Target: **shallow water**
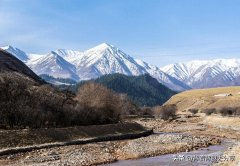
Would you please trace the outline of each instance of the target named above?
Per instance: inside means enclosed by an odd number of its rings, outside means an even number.
[[[219,156],[223,154],[224,150],[230,146],[230,142],[225,141],[220,145],[216,145],[210,146],[206,148],[201,148],[197,150],[188,152],[182,152],[174,154],[169,154],[153,157],[144,158],[135,160],[121,160],[114,163],[112,163],[104,165],[105,166],[187,166],[200,166],[198,165],[204,166],[211,165],[212,161],[196,161],[192,162],[190,161],[186,161],[187,159],[184,161],[174,161],[174,157],[176,160],[176,157],[182,157],[182,154],[186,159],[188,156],[193,157],[194,155],[199,156],[203,156],[201,155],[208,156]]]

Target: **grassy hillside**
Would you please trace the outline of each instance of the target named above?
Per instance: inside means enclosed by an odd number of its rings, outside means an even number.
[[[237,87],[223,87],[219,88],[199,89],[186,91],[173,96],[170,100],[169,100],[164,104],[176,104],[178,108],[180,111],[185,110],[192,108],[202,109],[209,108],[216,108],[216,109],[224,107],[239,107],[240,105],[240,86],[235,86]],[[222,95],[224,94],[228,94],[226,96]],[[216,95],[221,95],[219,96],[214,96]]]
[[[106,75],[99,78],[94,81],[98,83],[99,83],[114,91],[118,93],[124,93],[128,95],[130,99],[134,101],[137,104],[141,106],[151,106],[160,105],[167,101],[168,99],[176,93],[165,86],[159,83],[158,81],[147,74],[139,76],[128,76],[120,74],[109,74],[111,75]]]

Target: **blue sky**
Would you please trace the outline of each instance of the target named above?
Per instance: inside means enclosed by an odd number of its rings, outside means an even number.
[[[115,45],[132,56],[146,61],[156,65],[161,66],[172,63],[198,59],[231,58],[240,58],[240,0],[0,0],[0,45],[12,45],[21,49],[27,52],[36,53],[45,53],[58,48],[62,48],[80,50],[85,50],[101,43],[106,42]]]

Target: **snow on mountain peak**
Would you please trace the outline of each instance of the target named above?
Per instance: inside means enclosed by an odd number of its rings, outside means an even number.
[[[72,57],[81,55],[83,53],[81,51],[77,51],[68,49],[59,49],[55,51],[57,54],[65,58],[66,57]]]
[[[48,55],[48,56],[52,56],[56,57],[60,56],[54,51],[51,51]]]
[[[100,44],[92,48],[85,51],[84,53],[86,54],[91,53],[96,53],[94,52],[98,53],[102,53],[108,51],[106,50],[111,51],[116,50],[116,46],[115,48],[114,46],[107,43],[103,43],[101,44]]]
[[[92,48],[93,49],[102,50],[112,48],[114,48],[114,46],[110,44],[106,43],[102,43]]]
[[[112,45],[105,43],[103,43],[99,45],[83,52],[83,57],[82,59],[87,66],[91,65],[103,60],[107,62],[104,64],[108,63],[108,61],[112,63],[115,62],[116,65],[116,63],[120,63],[123,61],[127,59],[128,60],[133,61],[133,58],[126,54],[122,51],[116,47]]]
[[[80,80],[79,79],[79,77],[76,73],[76,67],[72,64],[67,61],[62,57],[55,52],[53,51],[50,52],[50,53],[38,59],[31,61],[30,60],[27,64],[32,70],[38,74],[38,75],[45,74],[52,76],[56,78],[70,78],[76,81]]]
[[[97,46],[108,47],[114,47],[114,46],[108,43],[105,42],[100,44]]]
[[[29,59],[28,55],[23,51],[10,45],[5,46],[0,48],[14,55],[15,57],[24,62],[27,62]]]
[[[132,57],[116,47],[107,43],[103,43],[99,45],[83,52],[64,49],[59,49],[55,51],[51,51],[49,54],[41,56],[37,58],[33,58],[29,55],[30,59],[25,62],[31,69],[39,75],[46,74],[52,76],[56,78],[68,78],[73,79],[76,81],[93,79],[101,76],[107,74],[119,73],[127,75],[139,75],[147,73],[158,80],[161,83],[170,88],[174,90],[180,91],[185,90],[190,88],[182,82],[171,76],[165,73],[155,66],[139,60],[136,60]]]
[[[105,74],[120,73],[127,75],[139,75],[143,74],[148,73],[153,77],[163,84],[175,90],[180,91],[185,90],[190,88],[183,83],[168,75],[163,72],[157,67],[138,60],[136,60],[116,47],[107,43],[103,43],[95,47],[84,52],[83,58],[81,59],[81,63],[78,63],[77,67],[77,71],[80,76],[82,73],[82,79],[96,78],[100,76]]]
[[[12,49],[14,48],[10,45],[5,45],[7,46],[0,47],[0,48],[4,50],[11,49],[12,47]]]
[[[170,75],[175,78],[184,82],[190,86],[194,88],[205,88],[221,86],[226,86],[237,85],[239,84],[240,72],[240,59],[215,59],[213,60],[202,60],[204,61],[199,60],[189,61],[190,62],[172,64],[161,68],[164,72]]]

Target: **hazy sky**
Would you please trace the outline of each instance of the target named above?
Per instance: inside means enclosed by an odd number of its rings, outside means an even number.
[[[198,59],[231,58],[240,58],[240,0],[0,0],[0,46],[7,45],[12,45],[30,53],[45,53],[58,48],[62,48],[80,50],[85,50],[103,42],[107,42],[120,48],[124,51],[132,56],[146,61],[159,66],[182,61]]]

